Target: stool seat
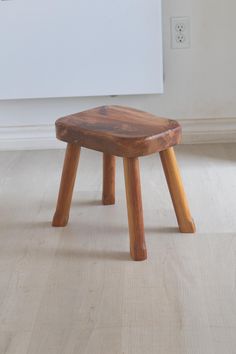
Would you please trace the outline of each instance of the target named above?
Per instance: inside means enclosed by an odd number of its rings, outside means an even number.
[[[81,146],[113,155],[132,158],[147,155],[164,150],[179,143],[181,139],[181,128],[178,122],[173,120],[157,117],[151,114],[130,108],[117,106],[104,106],[88,110],[80,113],[74,114],[61,118],[56,121],[56,134],[58,139],[70,143],[77,143]]]

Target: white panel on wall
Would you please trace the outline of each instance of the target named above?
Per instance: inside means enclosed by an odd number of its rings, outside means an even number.
[[[12,0],[10,1],[0,1],[0,99],[8,99],[83,96],[161,93],[163,89],[162,47],[161,14],[161,0],[52,0],[48,1],[22,0]]]

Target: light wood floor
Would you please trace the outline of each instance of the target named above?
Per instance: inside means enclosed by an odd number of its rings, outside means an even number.
[[[102,157],[99,153],[82,150],[69,227],[62,229],[51,228],[50,224],[56,201],[64,151],[0,152],[0,354],[11,354],[220,354],[236,354],[236,144],[224,145],[181,146],[176,150],[191,208],[198,230],[196,236],[178,234],[175,217],[158,156],[153,156],[141,159],[143,202],[144,206],[148,261],[139,263],[130,261],[122,160],[118,159],[117,178],[117,205],[105,207],[101,205]]]

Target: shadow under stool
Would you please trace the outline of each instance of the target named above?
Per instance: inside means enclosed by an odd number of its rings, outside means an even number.
[[[180,143],[181,137],[181,127],[177,121],[162,118],[134,109],[117,106],[104,106],[61,118],[56,121],[56,134],[58,139],[67,143],[67,147],[56,210],[53,220],[52,225],[58,227],[65,227],[68,222],[72,196],[81,147],[99,151],[103,153],[103,193],[102,200],[104,205],[110,205],[115,203],[115,156],[123,157],[128,217],[130,244],[130,253],[132,258],[137,261],[145,260],[147,256],[144,228],[139,167],[139,157],[159,152],[178,223],[180,232],[185,233],[195,233],[195,226],[191,216],[180,173],[178,168],[173,146]]]

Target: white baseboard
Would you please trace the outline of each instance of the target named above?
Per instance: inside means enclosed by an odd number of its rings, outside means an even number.
[[[216,143],[231,143],[236,142],[236,117],[234,118],[215,118],[195,119],[177,120],[182,124],[183,130],[183,144],[193,144]]]
[[[55,149],[59,149],[65,146],[62,142],[56,139],[55,134],[55,129],[54,125],[34,125],[30,126],[8,126],[6,127],[0,126],[0,151],[19,150],[32,150]]]
[[[54,125],[34,125],[30,126],[0,126],[0,150],[29,150],[52,149],[56,149],[65,148],[65,143],[58,141],[55,137],[55,130]],[[183,144],[189,144],[214,143],[229,143],[236,142],[236,118],[208,118],[204,119],[189,119],[179,120],[183,128]]]

